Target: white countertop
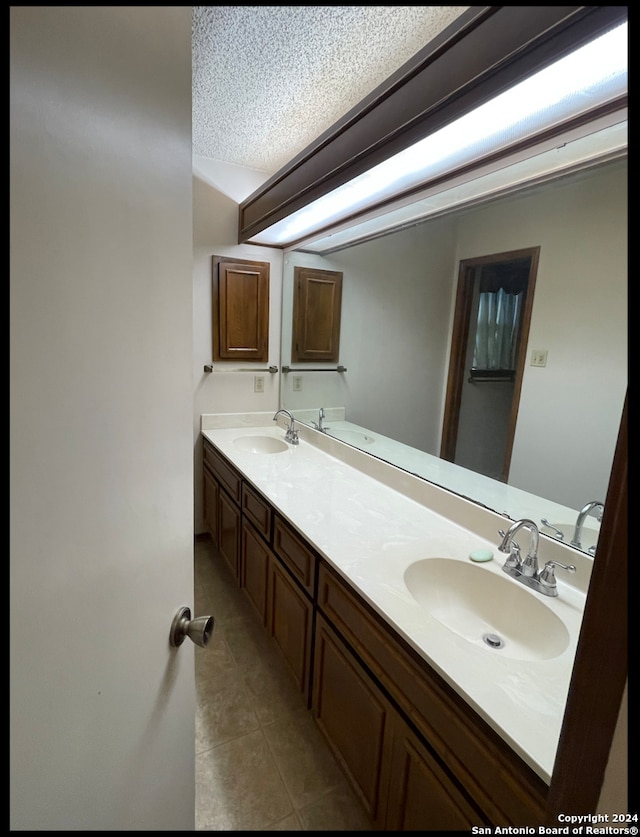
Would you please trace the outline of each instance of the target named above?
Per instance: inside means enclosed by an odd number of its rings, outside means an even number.
[[[371,455],[382,459],[464,497],[469,497],[489,508],[508,516],[513,520],[525,518],[534,519],[542,533],[554,537],[555,532],[541,523],[542,519],[563,527],[565,545],[569,543],[572,536],[579,509],[573,509],[463,467],[395,440],[344,419],[344,408],[326,408],[326,427],[330,434],[347,433],[345,440]],[[308,424],[317,419],[317,410],[296,411],[296,419],[303,420]],[[596,532],[600,529],[600,523],[590,516],[584,528]],[[588,546],[596,539],[597,535],[588,540]]]
[[[573,586],[558,578],[559,597],[553,598],[531,592],[502,572],[502,555],[496,550],[500,538],[477,533],[496,532],[496,522],[507,523],[492,512],[485,512],[472,504],[367,456],[304,426],[300,428],[300,443],[276,454],[259,454],[243,451],[233,442],[238,436],[269,435],[283,440],[285,431],[260,413],[243,416],[202,416],[201,431],[352,586],[530,766],[546,783],[550,782],[585,600],[587,560],[574,550],[563,549],[578,566],[579,585]],[[475,643],[454,633],[430,615],[411,595],[403,579],[406,568],[418,559],[441,556],[470,564],[469,553],[481,548],[493,550],[495,558],[488,563],[471,565],[479,572],[496,573],[540,601],[562,619],[569,632],[569,645],[563,653],[550,659],[521,660],[508,657],[479,640]],[[556,558],[555,544],[540,541],[540,561]],[[447,510],[447,517],[432,508]],[[430,506],[424,505],[425,491]]]

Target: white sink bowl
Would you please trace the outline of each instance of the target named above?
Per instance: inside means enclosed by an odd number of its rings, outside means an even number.
[[[334,429],[328,428],[328,435],[350,444],[355,445],[370,444],[374,442],[374,438],[358,431],[350,429]]]
[[[286,451],[288,447],[287,443],[280,439],[266,435],[249,435],[237,437],[233,443],[239,448],[245,451],[261,454],[271,454]]]
[[[520,660],[547,660],[562,654],[569,644],[569,633],[563,621],[546,605],[539,594],[530,590],[511,578],[478,565],[447,558],[429,558],[412,563],[404,573],[405,584],[413,597],[432,617],[455,633],[488,652]]]

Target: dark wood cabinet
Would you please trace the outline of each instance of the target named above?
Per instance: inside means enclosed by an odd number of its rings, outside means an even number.
[[[313,616],[313,603],[303,592],[278,559],[272,558],[269,567],[268,615],[267,622],[268,632],[279,648],[306,703],[308,706],[311,671]]]
[[[212,282],[213,322],[213,360],[218,361],[259,361],[264,362],[268,361],[269,325],[269,263],[213,256]]]
[[[266,624],[267,616],[269,567],[273,557],[270,549],[251,523],[245,520],[242,525],[242,535],[240,584],[258,614],[262,624]]]
[[[371,679],[366,674],[347,647],[331,629],[322,616],[317,616],[312,713],[331,749],[361,800],[374,825],[379,828],[385,827],[392,738],[391,706]]]
[[[210,535],[215,546],[217,547],[219,543],[218,527],[219,505],[219,484],[207,467],[203,467],[203,516],[205,525]]]
[[[240,537],[241,517],[239,508],[223,489],[219,495],[219,535],[218,550],[228,564],[235,579],[239,581],[240,566],[239,562],[240,554]]]
[[[292,362],[338,362],[339,357],[342,289],[343,273],[297,266],[294,269],[292,356]]]
[[[274,550],[291,574],[305,591],[315,598],[316,584],[316,574],[318,563],[317,555],[303,539],[280,517],[276,516],[274,524]]]
[[[548,787],[428,664],[418,656],[352,588],[340,575],[323,562],[319,568],[318,591],[318,608],[356,654],[366,669],[395,704],[400,714],[415,731],[433,756],[434,764],[444,764],[450,785],[464,790],[462,796],[472,799],[487,823],[495,825],[538,825],[544,822],[544,805]]]
[[[396,720],[390,776],[390,783],[385,830],[408,831],[457,831],[470,833],[473,826],[489,825],[488,821],[469,801],[458,786],[454,784],[447,772],[435,758],[433,754],[398,716]]]
[[[240,505],[242,482],[238,474],[214,449],[208,442],[203,441],[203,514],[205,523],[215,545],[229,567],[235,580],[239,582],[241,535],[241,512]]]
[[[538,826],[543,824],[547,786],[474,710],[424,661],[354,589],[344,577],[314,550],[314,546],[205,438],[204,443],[204,520],[219,550],[279,650],[319,728],[377,829],[388,830],[468,831],[474,826]]]

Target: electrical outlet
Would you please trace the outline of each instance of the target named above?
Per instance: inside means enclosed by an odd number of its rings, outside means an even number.
[[[265,388],[265,377],[260,375],[261,376],[254,376],[254,392],[259,393],[263,393]]]
[[[531,365],[539,367],[545,367],[547,362],[547,350],[532,350],[531,357]]]
[[[303,386],[302,385],[302,380],[303,380],[301,375],[293,375],[292,385],[293,391],[302,391]]]

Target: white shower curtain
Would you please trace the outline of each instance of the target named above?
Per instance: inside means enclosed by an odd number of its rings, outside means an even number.
[[[501,288],[495,292],[484,292],[480,294],[473,361],[473,368],[488,370],[515,370],[516,342],[521,305],[523,294],[510,294]]]

